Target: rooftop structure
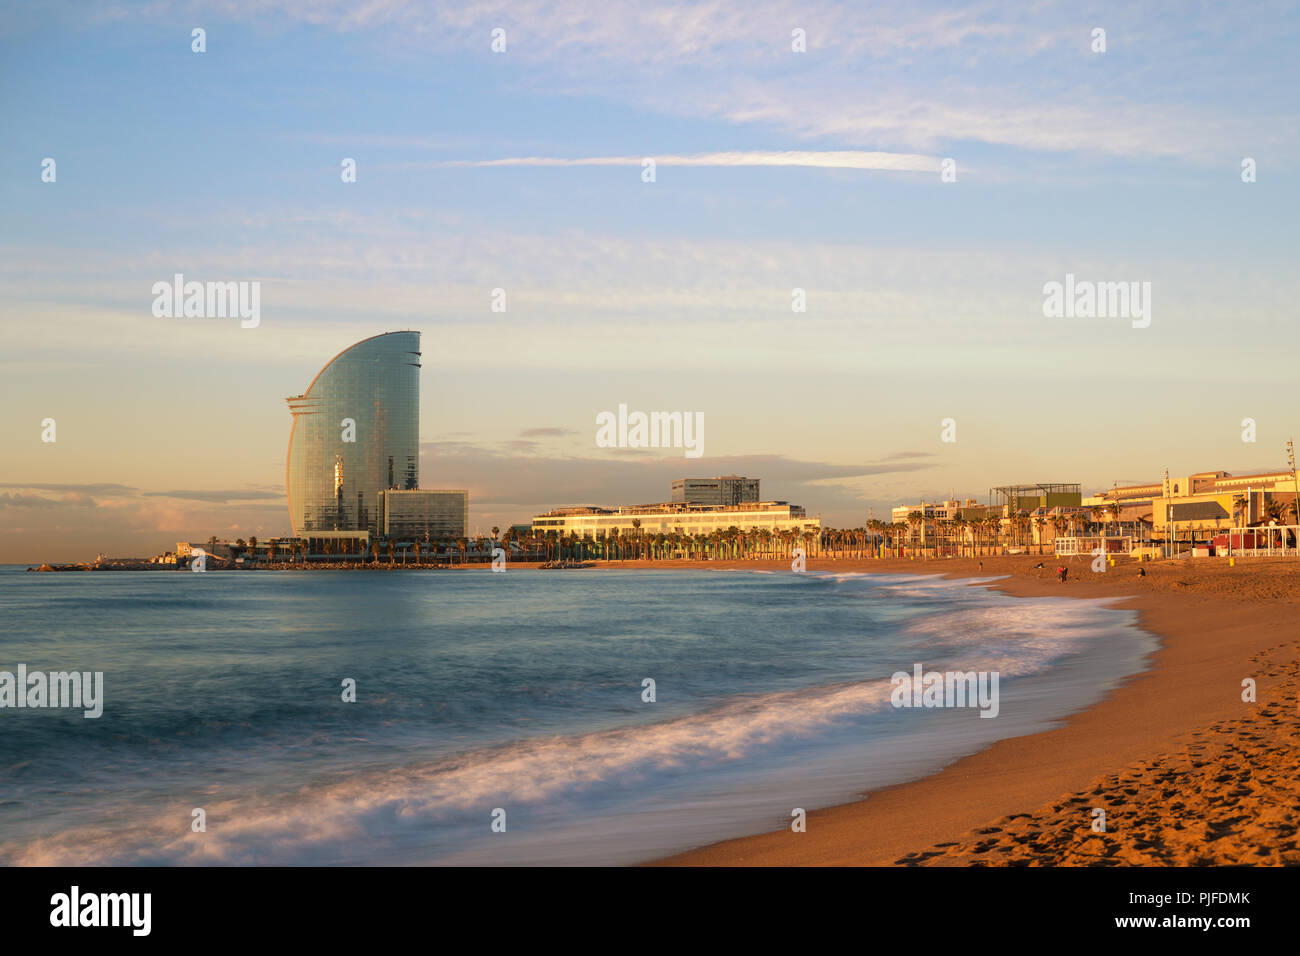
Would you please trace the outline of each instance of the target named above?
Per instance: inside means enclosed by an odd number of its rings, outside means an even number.
[[[1034,511],[1039,508],[1050,508],[1060,506],[1079,506],[1082,500],[1081,485],[1077,483],[1031,483],[995,487],[990,489],[989,495],[990,505],[1002,508],[1005,513]]]
[[[710,505],[730,505],[760,501],[760,479],[735,475],[707,478],[684,478],[674,480],[671,484],[671,501]]]

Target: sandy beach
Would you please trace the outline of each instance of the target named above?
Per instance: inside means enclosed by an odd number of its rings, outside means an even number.
[[[1049,731],[1003,740],[919,780],[865,794],[859,801],[809,813],[806,833],[793,833],[786,820],[772,820],[772,831],[700,848],[656,862],[673,865],[1119,865],[1300,864],[1300,696],[1297,629],[1300,562],[1283,559],[1242,559],[1233,568],[1221,559],[1155,561],[1140,565],[1124,558],[1102,573],[1090,572],[1091,559],[1075,559],[1066,583],[1056,580],[1057,558],[1021,555],[943,560],[809,559],[808,571],[936,573],[951,577],[1007,575],[993,586],[1013,596],[1111,597],[1138,612],[1141,626],[1161,639],[1150,668],[1098,703]],[[787,562],[614,562],[607,567],[789,570]],[[1256,681],[1256,702],[1243,702],[1243,679]],[[1093,833],[1094,809],[1105,810],[1106,833]]]

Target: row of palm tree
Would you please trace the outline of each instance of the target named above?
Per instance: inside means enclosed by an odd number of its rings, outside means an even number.
[[[261,544],[267,564],[275,564],[280,556],[294,563],[304,563],[309,554],[333,558],[357,560],[372,563],[380,563],[382,553],[390,564],[424,563],[441,555],[452,561],[464,562],[468,556],[477,560],[490,560],[491,549],[486,546],[489,539],[480,535],[472,539],[463,536],[458,538],[440,538],[427,542],[372,539],[367,547],[350,540],[325,539],[318,542],[316,549],[309,552],[307,541],[302,539],[272,539]],[[243,557],[250,565],[261,559],[258,538],[237,539],[229,544],[232,559]],[[208,541],[209,553],[215,553],[218,541],[214,535]]]
[[[984,554],[1000,547],[1001,523],[997,518],[943,520],[936,522],[939,543],[926,543],[921,529],[921,513],[916,511],[904,522],[887,523],[874,520],[857,529],[822,528],[819,534],[813,527],[775,529],[730,527],[706,532],[689,533],[682,527],[651,532],[643,529],[639,519],[633,519],[630,530],[615,528],[588,533],[533,529],[522,532],[492,528],[492,537],[440,537],[427,542],[374,539],[361,551],[353,541],[328,539],[319,542],[313,554],[374,564],[422,564],[444,558],[450,563],[487,562],[497,544],[503,545],[514,559],[548,561],[577,560],[784,560],[792,558],[796,547],[802,547],[805,555],[859,558],[886,552],[942,548],[949,554],[961,539],[961,553]],[[307,559],[307,542],[301,539],[271,540],[262,543],[267,562],[273,564],[281,554],[290,562],[303,563]],[[231,545],[232,557],[244,556],[252,563],[258,559],[258,538],[238,539]],[[217,538],[209,538],[209,550],[215,553]]]
[[[491,536],[437,536],[425,542],[372,539],[366,550],[358,551],[356,543],[328,539],[318,544],[324,556],[380,564],[383,557],[390,564],[490,562],[494,547],[503,546],[514,560],[562,561],[567,560],[787,560],[801,546],[805,554],[842,558],[859,558],[884,554],[975,556],[999,553],[1006,547],[1032,547],[1036,535],[1039,554],[1048,547],[1047,527],[1058,537],[1066,534],[1083,535],[1098,527],[1110,533],[1123,532],[1119,503],[1067,513],[1038,517],[1021,510],[1005,515],[987,514],[927,520],[920,510],[910,512],[906,521],[883,522],[872,518],[859,528],[744,529],[734,525],[724,529],[693,533],[680,526],[669,530],[648,531],[637,518],[626,531],[616,528],[585,533],[555,529],[491,530]],[[275,564],[279,555],[299,564],[307,559],[306,541],[270,539],[262,544],[268,563]],[[1300,503],[1269,500],[1263,507],[1268,520],[1280,522],[1288,510],[1295,522]],[[244,553],[253,561],[258,560],[258,538],[238,539],[231,545],[232,557]],[[1248,502],[1243,494],[1234,500],[1234,523],[1247,512]],[[209,538],[209,550],[215,553],[217,537]],[[1150,523],[1138,518],[1134,531]]]
[[[690,532],[681,526],[668,530],[651,531],[643,528],[640,519],[633,519],[630,529],[611,528],[584,533],[554,529],[547,530],[533,529],[518,537],[507,531],[505,542],[516,542],[525,554],[536,554],[547,560],[585,560],[594,559],[615,561],[638,560],[771,560],[792,558],[795,547],[802,547],[805,554],[812,554],[818,543],[817,533],[811,526],[787,529],[742,528],[734,526],[709,532]]]
[[[1071,533],[1082,536],[1095,526],[1104,526],[1109,533],[1122,532],[1121,507],[1116,503],[1067,514],[1033,515],[1026,511],[1015,511],[1008,515],[989,514],[929,519],[918,509],[910,512],[906,521],[885,522],[873,519],[863,528],[848,530],[828,529],[823,533],[828,553],[838,556],[861,557],[864,553],[925,554],[960,556],[978,556],[1000,552],[1006,547],[1037,547],[1042,554],[1051,540],[1045,531],[1051,527],[1055,537]]]

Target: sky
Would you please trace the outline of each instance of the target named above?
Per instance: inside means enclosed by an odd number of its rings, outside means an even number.
[[[895,506],[1024,482],[1079,481],[1086,492],[1202,470],[1260,471],[1284,467],[1299,385],[1297,5],[1282,3],[623,3],[420,3],[407,0],[111,3],[55,1],[0,9],[0,564],[157,554],[181,540],[289,534],[283,470],[291,420],[286,405],[339,350],[381,331],[421,330],[421,486],[470,489],[470,533],[521,522],[556,505],[665,501],[672,478],[738,473],[761,477],[764,497],[798,502],[830,526],[855,527]],[[704,415],[705,451],[598,447],[595,416],[620,406]],[[260,282],[261,321],[154,316],[152,286],[179,273],[191,280]],[[1125,316],[1045,316],[1046,283],[1150,282],[1149,325]]]

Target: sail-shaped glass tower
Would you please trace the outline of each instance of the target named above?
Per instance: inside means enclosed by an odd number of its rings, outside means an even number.
[[[295,537],[315,531],[377,531],[377,493],[391,489],[410,490],[418,487],[420,332],[405,331],[382,334],[356,343],[327,363],[302,395],[286,399],[293,417],[286,466],[286,483],[291,522]]]

